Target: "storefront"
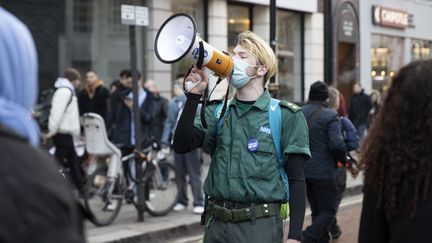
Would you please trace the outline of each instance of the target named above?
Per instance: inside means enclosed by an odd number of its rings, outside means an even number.
[[[360,6],[361,32],[361,82],[368,92],[374,89],[384,93],[391,84],[391,79],[401,67],[410,62],[416,60],[432,58],[432,54],[430,49],[432,46],[432,34],[430,16],[432,12],[432,3],[429,1],[385,1],[363,0]]]
[[[338,1],[333,1],[332,12],[335,13],[332,20],[334,24],[330,27],[333,30],[332,43],[333,54],[334,60],[331,68],[333,72],[328,83],[336,88],[343,94],[348,106],[352,95],[352,85],[359,80],[360,73],[359,70],[359,66],[361,56],[359,52],[360,50],[360,37],[359,16],[358,11],[359,1],[355,0],[340,0]]]

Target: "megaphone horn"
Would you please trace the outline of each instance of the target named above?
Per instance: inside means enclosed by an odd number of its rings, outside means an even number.
[[[179,61],[183,59],[189,60],[196,63],[202,58],[202,66],[212,70],[218,77],[225,77],[229,75],[233,69],[234,65],[232,58],[227,54],[220,51],[201,39],[197,31],[195,20],[190,16],[184,13],[181,13],[170,16],[161,26],[157,33],[154,46],[155,52],[157,57],[161,62],[171,64]]]

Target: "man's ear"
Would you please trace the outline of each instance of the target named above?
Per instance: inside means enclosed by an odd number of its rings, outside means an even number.
[[[266,66],[264,65],[260,65],[259,67],[258,65],[257,71],[257,75],[260,76],[264,76],[267,72],[268,70]]]

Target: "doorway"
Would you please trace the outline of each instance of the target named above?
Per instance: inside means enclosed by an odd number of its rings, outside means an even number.
[[[338,59],[337,66],[337,89],[341,92],[345,99],[346,103],[346,109],[348,109],[351,100],[352,92],[352,88],[353,84],[357,81],[358,74],[356,65],[357,61],[356,54],[357,56],[356,49],[356,44],[352,43],[342,42],[338,42],[337,49],[338,56],[337,61]]]

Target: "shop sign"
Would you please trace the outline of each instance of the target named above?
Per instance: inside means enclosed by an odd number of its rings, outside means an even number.
[[[357,43],[358,39],[358,27],[357,22],[355,16],[354,10],[347,5],[347,6],[344,6],[341,10],[338,26],[338,41],[342,42],[353,43]]]
[[[372,16],[373,24],[386,27],[396,28],[403,29],[409,26],[409,13],[404,11],[394,9],[375,5],[372,8]]]

